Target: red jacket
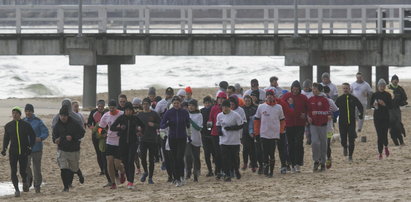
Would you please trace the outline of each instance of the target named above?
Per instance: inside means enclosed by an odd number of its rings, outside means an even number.
[[[328,116],[331,114],[328,99],[322,96],[314,96],[309,99],[308,100],[308,116],[312,119],[312,123],[310,124],[317,126],[326,126],[328,121]]]
[[[305,115],[303,119],[300,114],[304,114],[307,115],[308,104],[308,100],[306,96],[302,94],[294,95],[293,93],[289,92],[282,96],[282,100],[286,103],[288,104],[287,100],[289,99],[293,99],[294,103],[294,108],[289,113],[283,112],[286,114],[284,114],[286,118],[286,126],[288,127],[301,126],[305,126],[306,122],[306,120]]]
[[[218,136],[218,131],[216,126],[217,116],[221,111],[222,113],[221,105],[220,107],[217,103],[216,105],[214,105],[211,109],[210,115],[208,121],[210,121],[214,124],[213,125],[211,132],[211,135],[214,136]]]

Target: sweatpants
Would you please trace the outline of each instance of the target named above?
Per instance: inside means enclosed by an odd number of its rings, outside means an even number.
[[[254,141],[255,149],[255,159],[257,163],[258,161],[258,165],[261,170],[263,167],[263,153],[262,149],[261,140],[260,136],[256,136]]]
[[[102,153],[99,148],[99,139],[96,138],[94,134],[92,136],[92,141],[96,154],[97,161],[100,169],[100,172],[104,172],[105,168],[104,167],[103,160],[104,162],[105,157]]]
[[[42,156],[42,151],[37,151],[39,152],[32,152],[28,157],[27,172],[27,176],[28,182],[32,181],[33,179],[33,183],[35,188],[39,188],[41,186],[42,182],[41,164]],[[31,167],[31,162],[33,165],[33,170]]]
[[[220,145],[221,149],[223,166],[223,171],[226,176],[231,176],[231,172],[233,171],[238,172],[239,170],[239,157],[240,145]]]
[[[281,165],[281,167],[287,167],[288,161],[289,161],[288,154],[288,150],[287,146],[288,146],[287,140],[287,136],[284,134],[280,134],[280,138],[277,142],[277,146],[279,154]]]
[[[9,160],[11,171],[11,179],[14,187],[16,191],[19,191],[18,183],[17,170],[17,164],[19,164],[19,172],[22,179],[23,183],[27,183],[27,172],[26,172],[28,161],[28,157],[27,155],[9,154]]]
[[[135,158],[137,151],[137,145],[136,143],[134,144],[122,145],[122,147],[120,147],[120,152],[122,163],[123,163],[127,179],[128,182],[134,183],[135,173]]]
[[[222,152],[219,143],[219,136],[212,136],[213,140],[213,147],[215,155],[215,170],[216,174],[217,174],[221,173],[222,165]]]
[[[401,112],[400,108],[394,108],[389,110],[390,126],[390,134],[394,144],[397,146],[401,144],[404,144],[404,142],[402,134],[402,130],[403,126],[402,123]]]
[[[186,138],[175,139],[173,138],[169,138],[169,143],[171,155],[171,159],[173,166],[173,176],[175,180],[181,180],[182,177],[184,177],[184,157],[186,145]]]
[[[303,144],[304,139],[304,135],[305,127],[303,126],[296,126],[292,127],[287,127],[286,129],[286,133],[288,141],[289,153],[291,164],[293,166],[299,165],[301,166],[303,165],[304,153],[304,142]]]
[[[155,156],[158,149],[157,149],[158,147],[156,143],[154,142],[141,142],[140,145],[141,159],[141,163],[144,170],[144,172],[148,174],[149,178],[151,178],[153,177],[155,161]],[[149,156],[149,169],[147,169],[147,152]]]
[[[203,136],[202,139],[204,155],[204,157],[207,167],[209,173],[211,173],[213,172],[212,165],[211,157],[213,157],[214,160],[215,158],[215,152],[213,148],[213,140],[211,136]]]
[[[243,152],[242,157],[243,155],[243,161],[244,165],[248,165],[249,160],[250,160],[252,169],[257,167],[257,164],[255,158],[255,148],[254,139],[248,135],[244,135],[242,139],[243,148]]]
[[[339,122],[339,130],[340,132],[341,144],[344,149],[348,149],[349,153],[347,154],[350,156],[352,156],[354,151],[355,145],[355,140],[357,137],[356,129],[356,125],[355,122],[349,124],[345,123]],[[347,138],[348,140],[348,145],[347,142]]]
[[[374,119],[374,123],[376,130],[378,139],[377,143],[378,147],[378,151],[380,155],[381,154],[384,146],[388,146],[388,139],[387,135],[388,135],[389,124],[389,120],[383,119]]]
[[[320,126],[310,125],[311,140],[312,152],[312,157],[314,162],[320,162],[321,164],[325,164],[326,160],[327,148],[327,126]]]
[[[192,174],[197,177],[199,176],[201,167],[200,158],[200,147],[195,146],[190,143],[187,143],[186,145],[185,156],[185,170],[186,176],[188,179],[191,175]],[[194,167],[194,171],[193,169]]]
[[[263,160],[266,172],[268,167],[269,169],[270,174],[272,174],[274,169],[275,161],[275,153],[276,145],[278,141],[278,139],[272,139],[260,138],[261,143],[261,147],[263,155]]]

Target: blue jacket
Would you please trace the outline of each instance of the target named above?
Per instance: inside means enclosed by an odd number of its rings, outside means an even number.
[[[169,127],[169,132],[168,137],[172,139],[178,139],[187,138],[187,134],[186,129],[190,127],[190,120],[188,111],[183,109],[177,109],[173,108],[171,109],[166,111],[161,121],[160,128],[163,129]]]
[[[45,125],[42,120],[38,118],[33,114],[33,118],[28,118],[26,116],[23,120],[29,123],[32,127],[36,135],[36,137],[40,137],[42,140],[43,141],[49,136],[49,131],[47,127]],[[32,148],[32,152],[37,152],[42,151],[43,147],[43,142],[36,142]]]

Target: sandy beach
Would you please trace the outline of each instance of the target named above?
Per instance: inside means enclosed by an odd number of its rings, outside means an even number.
[[[247,170],[242,172],[243,176],[240,180],[234,180],[228,183],[205,177],[206,171],[205,162],[202,161],[202,173],[197,184],[189,180],[184,187],[176,187],[166,182],[166,172],[160,170],[160,164],[155,164],[154,185],[139,182],[139,176],[136,176],[135,190],[127,190],[125,184],[119,186],[118,190],[112,190],[102,187],[106,182],[105,176],[100,176],[95,154],[91,141],[91,134],[89,129],[81,145],[81,161],[80,166],[85,177],[85,184],[80,184],[76,175],[73,184],[74,188],[67,193],[61,193],[63,187],[60,176],[60,171],[56,162],[56,145],[52,144],[51,136],[44,142],[43,159],[43,180],[42,193],[35,194],[33,188],[27,193],[22,192],[21,198],[16,199],[12,194],[0,197],[0,201],[36,201],[141,201],[145,200],[156,201],[296,201],[411,201],[411,145],[408,135],[405,139],[406,146],[395,147],[389,137],[390,156],[381,160],[377,160],[377,138],[372,120],[366,120],[364,130],[358,136],[367,136],[367,142],[363,143],[357,139],[353,162],[351,164],[343,155],[342,148],[339,142],[333,142],[332,147],[333,164],[332,168],[322,173],[312,173],[311,147],[305,144],[305,164],[302,168],[302,173],[283,175],[279,173],[279,163],[278,152],[276,152],[276,165],[274,177],[270,179]],[[4,126],[11,119],[11,107],[17,105],[23,107],[27,102],[35,105],[35,112],[46,124],[50,128],[52,117],[58,112],[62,98],[29,98],[27,99],[10,99],[0,100],[0,124]],[[10,182],[10,170],[8,157],[0,157],[0,182]],[[402,109],[403,115],[403,122],[409,134],[411,134],[411,106]],[[216,88],[204,88],[202,89],[193,89],[194,98],[198,99],[208,95],[215,95]],[[132,90],[124,92],[129,98],[146,96],[147,90]],[[411,95],[411,82],[400,81],[400,85],[404,87],[408,95]],[[0,127],[0,145],[3,141],[4,128]],[[107,99],[107,93],[98,94],[98,99]],[[372,110],[367,110],[367,115],[372,117]],[[162,95],[164,90],[158,89],[157,94]],[[80,100],[80,97],[70,97],[74,100]],[[83,111],[84,115],[88,116],[89,111]]]

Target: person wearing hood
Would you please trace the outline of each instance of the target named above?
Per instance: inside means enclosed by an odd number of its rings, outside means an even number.
[[[33,145],[31,154],[28,157],[27,174],[29,185],[30,187],[32,182],[34,182],[35,193],[40,193],[40,187],[42,183],[41,165],[43,150],[43,142],[49,135],[49,130],[41,119],[35,116],[34,111],[34,106],[30,104],[26,104],[25,108],[25,112],[26,116],[23,120],[29,123],[32,127],[36,135],[35,144]],[[33,163],[33,169],[31,169],[31,163]]]
[[[372,93],[372,89],[369,84],[365,81],[364,82],[363,76],[361,72],[356,73],[356,81],[351,84],[351,92],[353,96],[357,97],[363,106],[364,111],[364,113],[367,108],[369,99]],[[358,116],[359,118],[358,109],[355,118],[356,116],[357,124],[357,132],[361,132],[363,127],[364,119],[359,119]]]
[[[111,100],[108,105],[109,107],[109,112],[105,113],[102,117],[100,121],[99,126],[98,133],[105,137],[106,137],[106,147],[105,152],[107,163],[107,169],[109,174],[110,180],[108,180],[108,184],[103,187],[110,187],[110,189],[117,189],[116,181],[115,170],[119,170],[121,172],[120,179],[120,184],[122,184],[126,181],[125,174],[125,170],[123,165],[121,161],[119,142],[120,138],[117,131],[111,130],[111,127],[118,117],[119,117],[125,113],[117,108],[117,104],[115,100]],[[108,131],[105,135],[103,131]]]
[[[221,151],[219,141],[219,137],[216,123],[217,121],[217,116],[221,111],[222,113],[221,103],[222,105],[223,101],[227,99],[227,94],[224,92],[220,92],[217,97],[217,101],[215,105],[211,108],[211,111],[209,116],[208,123],[207,127],[211,129],[211,135],[213,139],[213,145],[215,156],[215,160],[214,158],[215,164],[215,169],[216,179],[221,179],[222,175],[221,170],[222,166]]]
[[[244,125],[243,119],[238,113],[231,110],[231,105],[229,100],[224,100],[221,105],[222,111],[217,116],[217,120],[216,124],[219,137],[219,143],[221,148],[222,162],[224,174],[224,180],[227,182],[231,181],[231,178],[235,175],[237,179],[241,179],[241,174],[239,170],[239,153],[241,142],[241,135]]]
[[[250,83],[251,85],[251,89],[247,90],[244,94],[244,96],[246,95],[250,95],[250,97],[253,92],[255,93],[253,94],[257,94],[253,91],[258,91],[258,104],[263,103],[265,99],[266,95],[265,96],[265,92],[264,90],[259,88],[259,83],[257,79],[252,79]]]
[[[338,95],[338,90],[335,84],[332,83],[330,79],[330,74],[328,72],[324,72],[321,77],[322,78],[322,82],[321,85],[326,86],[328,86],[330,89],[330,93],[328,95],[331,99],[335,101],[337,99]]]
[[[136,116],[142,120],[145,125],[145,129],[142,137],[140,143],[140,150],[141,162],[144,172],[140,179],[141,182],[145,182],[147,177],[149,177],[148,182],[150,184],[154,184],[153,179],[154,168],[155,164],[154,158],[157,153],[158,147],[157,142],[157,138],[158,134],[157,131],[160,127],[160,116],[155,112],[150,109],[151,101],[148,97],[143,100],[143,111]],[[147,169],[147,153],[149,156],[149,169]]]
[[[85,131],[82,126],[72,119],[70,115],[69,106],[63,105],[59,112],[59,120],[53,129],[52,139],[54,143],[58,145],[57,157],[57,161],[61,171],[61,176],[63,183],[64,187],[63,192],[68,192],[73,180],[74,173],[79,174],[80,145],[80,141],[84,136]]]
[[[11,178],[13,185],[15,189],[15,197],[20,197],[20,192],[18,184],[17,169],[17,164],[19,164],[19,170],[23,183],[23,191],[28,193],[29,189],[29,184],[27,178],[27,172],[26,172],[28,161],[28,156],[31,154],[32,148],[35,144],[36,136],[35,132],[30,124],[22,120],[21,117],[22,111],[20,107],[13,107],[12,110],[12,114],[13,120],[7,123],[4,128],[3,147],[1,152],[2,156],[6,156],[6,152],[10,143],[9,152],[9,160],[11,171]]]
[[[122,110],[120,111],[124,111],[125,109],[125,103],[128,102],[127,97],[125,94],[120,94],[118,97],[118,104],[117,109]]]
[[[131,102],[126,102],[124,106],[124,114],[121,115],[111,124],[110,129],[112,131],[116,131],[119,138],[119,154],[124,166],[128,183],[127,186],[128,189],[133,189],[134,187],[135,167],[134,163],[138,145],[139,145],[139,141],[138,137],[141,136],[144,131],[145,127],[144,123],[136,116],[134,114],[134,110]]]
[[[265,91],[269,90],[273,90],[275,92],[275,96],[278,98],[281,98],[283,90],[281,87],[279,87],[278,81],[278,77],[274,76],[272,76],[271,78],[270,76],[269,83],[270,81],[270,86],[269,86],[264,89]]]
[[[377,84],[377,88],[378,88],[376,92],[372,94],[371,99],[372,107],[374,110],[373,118],[374,124],[377,134],[378,139],[377,143],[379,156],[378,157],[380,161],[384,157],[382,156],[383,148],[387,158],[390,154],[388,147],[388,140],[387,136],[389,127],[390,119],[390,115],[389,111],[392,107],[392,95],[385,90],[387,85],[385,80],[381,78]]]
[[[312,87],[314,96],[308,99],[308,108],[307,112],[308,116],[308,121],[310,124],[311,141],[312,151],[312,155],[314,163],[313,170],[314,172],[318,172],[319,167],[321,166],[320,171],[325,171],[326,167],[327,141],[327,126],[328,122],[331,118],[330,106],[327,98],[323,96],[323,86],[315,82]]]
[[[257,111],[255,115],[254,126],[254,133],[260,137],[262,147],[264,167],[264,175],[267,177],[272,177],[274,169],[275,161],[275,148],[280,138],[280,134],[284,134],[285,128],[285,118],[282,107],[276,102],[275,97],[275,93],[273,90],[269,90],[265,93],[266,95],[266,102],[258,106]]]
[[[404,127],[402,123],[401,111],[400,107],[408,105],[407,100],[407,96],[404,89],[399,84],[398,86],[399,80],[399,79],[397,75],[393,75],[391,79],[391,84],[389,84],[388,89],[392,92],[393,98],[392,103],[392,107],[389,112],[390,114],[390,132],[393,143],[397,146],[402,145],[404,145],[403,134],[405,138],[405,131]]]
[[[304,137],[304,133],[307,119],[306,118],[307,114],[308,102],[308,98],[302,94],[300,83],[298,81],[294,81],[291,86],[291,92],[287,93],[283,95],[282,100],[286,102],[291,110],[289,112],[285,112],[286,126],[286,133],[288,142],[289,150],[289,154],[292,168],[292,172],[300,173],[300,167],[303,166],[304,160],[304,143],[303,145]]]
[[[254,137],[252,127],[253,129],[253,125],[254,116],[257,110],[257,106],[255,105],[254,104],[251,97],[247,95],[248,96],[244,96],[245,105],[242,107],[245,113],[247,120],[246,119],[247,124],[244,125],[244,127],[241,140],[243,145],[243,165],[242,170],[246,170],[249,164],[248,164],[250,159],[250,167],[252,170],[252,172],[256,172],[257,168],[256,152],[254,151],[256,150],[254,142]],[[262,167],[262,161],[259,161],[260,165],[259,167],[263,168]]]
[[[133,97],[132,103],[131,101],[133,107],[134,113],[134,114],[139,115],[137,114],[143,110],[142,105],[142,100],[139,98],[135,97],[134,99]]]
[[[105,110],[105,101],[103,100],[98,100],[97,103],[97,108],[92,110],[89,115],[87,120],[87,124],[88,128],[92,131],[92,141],[96,154],[97,160],[100,170],[100,175],[102,175],[106,174],[106,172],[104,164],[105,160],[105,156],[102,155],[102,152],[100,148],[100,140],[97,133],[98,125],[102,116],[109,110]]]
[[[218,95],[222,92],[226,93],[227,89],[229,85],[227,81],[221,81],[219,84],[219,89],[216,93],[216,97],[218,97]]]
[[[200,160],[200,149],[202,145],[201,131],[203,126],[203,119],[202,115],[198,109],[198,101],[192,98],[188,104],[188,108],[190,119],[190,127],[188,130],[188,134],[189,138],[187,143],[185,155],[185,159],[186,179],[190,178],[191,174],[193,174],[193,181],[198,183],[198,178],[200,174],[201,165]]]
[[[339,96],[336,101],[336,104],[340,110],[339,117],[339,127],[341,142],[342,147],[343,145],[343,152],[344,156],[348,156],[348,160],[351,161],[353,160],[353,154],[355,145],[355,139],[357,138],[356,127],[356,113],[359,119],[364,119],[364,110],[363,105],[359,99],[350,93],[350,85],[347,83],[343,83],[342,88],[343,86],[343,95]],[[348,141],[349,144],[347,144],[347,137]],[[358,113],[355,112],[358,111]]]
[[[171,157],[173,165],[173,174],[176,186],[180,187],[184,185],[184,155],[186,146],[187,138],[187,131],[186,129],[190,128],[190,121],[189,112],[181,108],[182,101],[179,96],[173,96],[172,103],[173,107],[166,112],[161,120],[160,129],[164,129],[169,128],[167,136],[168,141],[170,149]]]

